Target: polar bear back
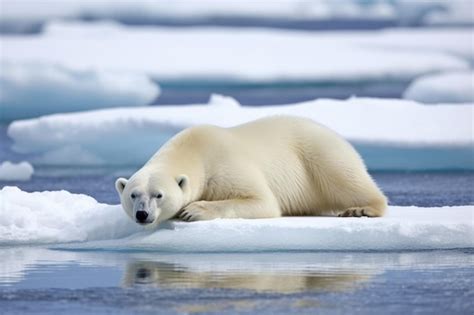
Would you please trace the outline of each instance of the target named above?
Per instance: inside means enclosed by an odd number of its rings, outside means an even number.
[[[308,119],[284,116],[276,116],[258,120],[230,128],[222,128],[214,126],[199,126],[190,128],[180,133],[164,146],[149,163],[173,166],[177,175],[182,169],[202,175],[193,175],[202,186],[201,200],[218,200],[242,198],[254,198],[269,199],[269,203],[279,207],[282,215],[316,215],[351,207],[385,203],[385,198],[367,172],[364,163],[353,147],[335,132]],[[196,167],[201,169],[198,173]]]
[[[370,195],[378,194],[378,189],[367,173],[365,165],[359,155],[347,141],[333,131],[308,119],[281,116],[264,119],[229,129],[241,143],[239,147],[247,149],[244,159],[256,164],[256,168],[262,171],[270,188],[278,200],[284,214],[307,214],[315,209],[328,209],[339,203],[344,204],[346,200],[337,200],[345,198],[354,186],[368,190]]]

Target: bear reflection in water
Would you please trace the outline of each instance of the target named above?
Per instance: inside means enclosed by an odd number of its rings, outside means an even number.
[[[128,264],[125,273],[123,283],[125,287],[136,286],[186,288],[213,288],[230,289],[251,290],[259,292],[286,293],[294,293],[308,291],[337,291],[354,289],[371,278],[371,274],[363,273],[350,273],[346,272],[338,274],[312,271],[270,270],[265,271],[259,270],[253,270],[235,269],[214,271],[204,270],[200,268],[193,269],[177,264],[165,262],[137,261]]]

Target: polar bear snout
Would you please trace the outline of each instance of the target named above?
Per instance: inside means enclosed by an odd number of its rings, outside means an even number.
[[[134,216],[132,213],[132,218],[134,218],[137,223],[142,224],[142,225],[151,223],[154,221],[156,213],[156,209],[147,197],[142,195],[141,197],[137,197],[134,199],[133,206],[133,210]]]
[[[142,223],[146,223],[146,219],[148,218],[148,213],[145,211],[137,211],[136,214],[136,218],[137,222]]]

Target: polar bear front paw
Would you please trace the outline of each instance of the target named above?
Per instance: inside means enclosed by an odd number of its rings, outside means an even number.
[[[206,205],[207,201],[198,201],[190,204],[184,208],[177,214],[177,218],[187,222],[206,220],[210,220],[214,219],[219,218],[217,212],[210,207]]]

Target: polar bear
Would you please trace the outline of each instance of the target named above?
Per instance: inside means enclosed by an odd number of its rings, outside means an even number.
[[[155,224],[174,218],[186,221],[208,220],[219,218],[271,218],[283,216],[313,216],[324,215],[381,217],[387,205],[387,199],[369,175],[361,158],[352,146],[335,132],[308,119],[285,116],[276,116],[258,120],[230,128],[205,125],[188,128],[172,138],[139,170],[128,180],[124,178],[117,179],[115,185],[120,197],[122,206],[128,215],[140,225]]]

